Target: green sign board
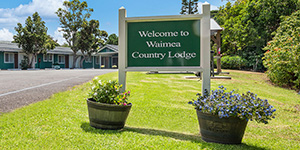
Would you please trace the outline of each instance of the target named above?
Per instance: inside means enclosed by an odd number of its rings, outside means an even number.
[[[191,67],[195,67],[200,66],[200,20],[182,20],[180,21],[165,21],[143,22],[128,22],[127,27],[127,53],[128,67],[174,67],[178,66]]]

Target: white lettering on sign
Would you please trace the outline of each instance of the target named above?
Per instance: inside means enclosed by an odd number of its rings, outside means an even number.
[[[186,53],[184,50],[182,53],[178,53],[172,54],[172,51],[170,51],[169,50],[168,55],[169,53],[168,58],[183,58],[188,60],[192,58],[195,58],[196,57],[196,53]]]
[[[131,54],[132,58],[137,59],[144,59],[142,58],[151,59],[158,59],[162,60],[166,58],[167,59],[184,59],[189,60],[195,58],[197,54],[195,52],[191,53],[185,51],[179,52],[174,52],[169,49],[169,50],[164,53],[152,52],[144,53],[146,52],[140,52],[136,51]],[[139,36],[142,38],[148,37],[149,38],[169,37],[176,37],[180,36],[185,37],[189,36],[190,33],[187,31],[180,31],[179,29],[179,32],[175,31],[169,31],[159,32],[152,30],[154,31],[138,31]],[[179,42],[169,41],[165,42],[161,41],[149,41],[147,40],[145,44],[146,44],[148,48],[178,48],[182,47],[181,43]]]
[[[150,58],[160,59],[160,60],[164,59],[167,54],[167,53],[141,53],[136,51],[132,53],[132,57],[136,59],[145,58],[152,59]],[[168,56],[167,58],[172,59],[176,58],[177,59],[184,59],[188,60],[196,57],[196,53],[188,53],[184,51],[180,53],[181,52],[173,53],[171,52],[173,51],[168,51]]]
[[[180,34],[181,32],[181,36],[188,36],[189,34],[189,32],[187,31],[181,31]]]
[[[165,42],[159,41],[161,42],[153,41],[146,41],[147,46],[150,47],[160,47],[158,48],[163,47],[181,47],[181,46],[180,42]]]
[[[153,32],[145,31],[138,31],[141,38],[142,37],[176,37],[178,36],[178,32],[177,31],[173,32],[161,32],[151,31]]]
[[[132,55],[132,57],[136,59],[139,58],[157,58],[161,60],[164,59],[165,55],[166,57],[166,53],[145,53],[133,52]]]

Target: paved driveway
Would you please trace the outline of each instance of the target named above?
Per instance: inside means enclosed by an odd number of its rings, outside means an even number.
[[[118,70],[114,70],[86,69],[75,69],[73,70],[41,70],[19,71],[0,71],[0,112],[8,112],[20,107],[42,100],[49,98],[53,94],[62,91],[66,90],[70,87],[81,84],[87,82],[96,76],[110,72],[116,71]]]

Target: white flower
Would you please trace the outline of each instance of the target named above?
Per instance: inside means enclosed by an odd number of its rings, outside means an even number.
[[[96,80],[98,80],[98,77],[93,78]]]
[[[94,90],[95,86],[94,87],[93,85],[92,90]]]
[[[98,94],[96,93],[92,94],[95,96]]]
[[[101,86],[102,84],[101,80],[100,79],[98,82]]]

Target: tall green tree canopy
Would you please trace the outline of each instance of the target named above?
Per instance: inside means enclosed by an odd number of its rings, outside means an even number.
[[[113,34],[109,35],[107,40],[106,43],[107,44],[118,45],[118,36],[116,34]]]
[[[93,12],[93,8],[88,8],[87,2],[83,1],[84,2],[80,2],[79,0],[74,0],[70,1],[65,1],[64,4],[64,8],[59,8],[57,12],[56,13],[59,18],[63,33],[63,36],[66,40],[69,46],[73,51],[73,63],[72,68],[75,68],[75,64],[78,57],[81,57],[75,54],[80,51],[84,54],[90,54],[90,51],[100,42],[104,43],[105,42],[100,40],[102,39],[100,38],[107,37],[107,33],[104,31],[99,31],[99,22],[95,20],[92,20],[88,21],[91,15],[91,12]]]
[[[46,53],[48,49],[49,50],[54,49],[57,44],[47,33],[48,28],[45,25],[45,23],[41,18],[37,12],[36,12],[31,16],[33,17],[28,17],[25,22],[25,26],[23,27],[21,23],[18,23],[16,28],[15,29],[17,33],[14,37],[13,36],[15,42],[18,43],[18,47],[22,48],[24,53],[27,54],[28,58],[29,58],[28,67],[34,67],[34,63],[33,63],[36,56],[41,53]]]
[[[80,67],[83,67],[83,61],[88,57],[90,57],[93,52],[96,52],[99,47],[103,45],[105,41],[102,39],[106,39],[107,35],[108,36],[107,32],[99,30],[99,21],[97,20],[90,20],[89,22],[85,21],[82,25],[82,29],[80,30],[79,35],[78,34],[80,40],[78,40],[78,49],[80,49],[81,53],[87,55],[83,55],[84,59],[81,60]]]
[[[215,20],[225,29],[222,33],[222,53],[230,55],[239,55],[248,60],[248,67],[251,69],[257,70],[263,69],[262,61],[261,59],[263,56],[264,51],[262,49],[273,37],[272,33],[278,28],[281,20],[280,17],[290,15],[294,12],[299,9],[299,0],[238,0],[233,3],[229,2],[224,6],[221,6],[216,16],[215,14]]]
[[[180,14],[194,14],[198,13],[198,0],[182,0],[182,6]]]

